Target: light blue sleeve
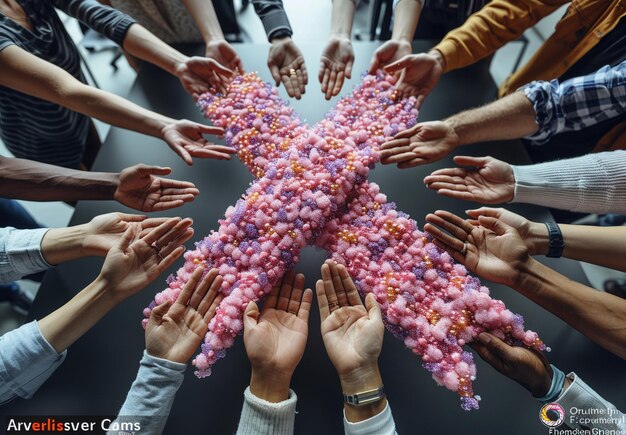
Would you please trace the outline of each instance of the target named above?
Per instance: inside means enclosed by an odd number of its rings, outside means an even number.
[[[41,250],[41,243],[44,236],[48,229],[44,228],[29,230],[20,230],[10,227],[0,228],[0,284],[5,284],[23,277],[53,267],[44,260]]]

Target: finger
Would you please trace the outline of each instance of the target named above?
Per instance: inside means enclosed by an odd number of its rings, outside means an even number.
[[[214,151],[206,148],[199,147],[195,147],[190,149],[190,153],[193,157],[202,158],[208,158],[220,160],[231,160],[231,155]]]
[[[179,207],[183,205],[187,202],[193,201],[193,199],[180,199],[165,201],[161,200],[154,204],[151,211],[155,212],[167,210]]]
[[[460,240],[445,233],[431,223],[426,223],[424,226],[424,230],[430,234],[435,238],[450,248],[458,251],[462,250],[464,246],[464,242]]]
[[[380,65],[380,61],[378,52],[375,52],[371,61],[368,71],[369,74],[375,74],[378,69],[379,69]]]
[[[323,60],[320,62],[320,66],[318,72],[318,81],[321,83],[319,84],[323,84],[323,79],[326,69],[326,64]],[[323,87],[322,90],[324,93]]]
[[[410,168],[421,165],[428,164],[429,160],[424,158],[418,157],[417,157],[410,160],[401,162],[397,165],[399,169],[405,169]]]
[[[303,293],[304,281],[304,274],[297,274],[294,281],[293,287],[289,301],[287,311],[295,315],[297,315],[300,306]]]
[[[440,190],[444,189],[453,191],[462,192],[468,192],[468,188],[467,185],[458,183],[450,182],[434,182],[429,184],[428,188],[436,190]]]
[[[172,218],[164,217],[162,218],[150,218],[145,220],[141,223],[142,229],[142,237],[144,236],[143,231],[149,230],[162,224]]]
[[[197,309],[207,292],[210,286],[218,275],[218,269],[211,269],[205,277],[201,279],[204,269],[203,267],[198,267],[194,273],[199,270],[199,276],[194,285],[191,298],[188,304],[192,309]]]
[[[208,325],[215,315],[220,304],[224,297],[224,295],[223,294],[218,292],[216,296],[213,300],[209,308],[203,318],[204,324]],[[213,290],[209,290],[210,292]]]
[[[362,305],[362,302],[355,284],[348,272],[347,268],[343,265],[339,264],[338,267],[340,277],[344,287],[349,305],[353,306],[358,305]]]
[[[305,86],[308,84],[308,71],[306,67],[306,65],[303,60],[302,62],[299,69],[299,70],[302,77],[302,81]]]
[[[263,308],[276,308],[278,302],[278,298],[280,290],[281,281],[278,281],[271,290],[268,296],[263,305]]]
[[[281,81],[281,77],[280,72],[278,67],[274,65],[270,65],[269,68],[270,68],[270,72],[275,82],[275,85],[278,87]]]
[[[330,312],[324,284],[322,280],[318,280],[316,283],[316,295],[318,303],[320,314],[320,320],[323,321],[330,315]]]
[[[513,229],[500,220],[491,217],[479,216],[478,219],[480,225],[492,231],[498,235],[504,235],[508,230]]]
[[[371,293],[367,293],[365,300],[365,306],[368,312],[368,316],[370,320],[374,320],[378,322],[382,325],[382,315],[380,306],[376,300],[375,296]]]
[[[395,164],[411,160],[415,158],[419,158],[422,159],[422,157],[419,157],[412,151],[408,152],[400,153],[395,153],[380,159],[385,164]],[[382,152],[381,155],[382,157]]]
[[[441,228],[451,234],[455,238],[463,242],[466,242],[468,234],[472,231],[473,227],[468,224],[469,228],[466,227],[468,226],[462,227],[458,224],[451,222],[447,217],[443,217],[439,214],[438,210],[435,214],[431,214],[427,215],[426,221]]]
[[[353,66],[353,62],[352,60],[347,62],[345,70],[345,75],[347,79],[351,79],[352,70]]]
[[[301,90],[300,84],[298,78],[298,71],[296,70],[295,74],[290,74],[289,78],[290,78],[292,88],[296,99],[300,99],[302,95]]]
[[[404,138],[395,138],[382,144],[380,149],[383,150],[391,150],[395,148],[399,148],[406,147],[408,151],[408,147],[411,143],[408,137]]]
[[[214,72],[215,72],[226,77],[231,77],[236,73],[230,69],[222,65],[218,62],[214,61],[215,62],[210,62],[210,66]]]
[[[170,266],[185,252],[185,248],[183,246],[179,246],[162,260],[158,264],[156,269],[156,273],[153,278],[155,278],[168,268]]]
[[[161,187],[166,194],[169,192],[176,192],[181,190],[185,193],[193,193],[198,191],[194,183],[188,181],[184,181],[164,178],[159,178]]]
[[[474,229],[472,225],[467,222],[463,219],[454,214],[444,210],[437,210],[434,214],[462,229],[464,232],[469,233]]]
[[[309,316],[312,302],[313,294],[311,289],[306,289],[303,294],[301,303],[298,312],[297,316],[301,319],[308,323]]]
[[[344,82],[345,76],[344,72],[340,70],[337,74],[335,85],[333,89],[332,94],[333,96],[337,96],[341,90],[342,87]]]
[[[328,86],[325,92],[325,97],[328,101],[332,96],[332,92],[334,88],[337,77],[337,73],[333,70],[331,70],[330,73],[329,77]]]
[[[484,216],[496,218],[500,218],[502,214],[503,209],[500,208],[482,207],[478,209],[466,210],[466,214],[476,219],[480,216]]]
[[[437,194],[447,197],[451,198],[464,200],[469,201],[476,201],[481,202],[475,195],[469,192],[463,192],[454,190],[446,189],[438,189]]]
[[[421,124],[416,124],[416,125],[409,129],[407,129],[397,133],[398,134],[394,135],[394,139],[410,138],[412,136],[418,134],[421,129]]]
[[[303,94],[305,93],[305,81],[304,74],[302,70],[298,69],[296,71],[299,87],[300,93]]]
[[[172,146],[175,153],[185,161],[189,166],[193,166],[193,160],[191,156],[184,146],[180,144],[176,144]]]
[[[294,279],[294,275],[293,271],[288,271],[283,278],[279,296],[277,307],[277,309],[283,311],[287,311],[293,286]]]
[[[190,218],[186,218],[181,220],[173,227],[163,235],[157,239],[156,244],[157,248],[164,248],[176,240],[193,224],[193,220]]]
[[[339,271],[337,264],[332,260],[326,260],[326,263],[329,267],[333,284],[337,298],[337,303],[338,301],[340,307],[349,306],[347,297]]]
[[[460,251],[450,247],[446,245],[438,240],[434,239],[436,240],[433,240],[433,244],[439,248],[449,253],[455,261],[461,264],[465,265],[465,257]]]
[[[168,312],[172,304],[171,300],[167,300],[159,305],[153,308],[150,314],[149,322],[152,323],[161,324],[163,318]]]
[[[128,222],[141,222],[143,221],[148,217],[145,215],[129,214],[117,212],[116,215],[122,220]]]
[[[281,76],[284,85],[288,95],[291,97],[295,97],[295,91],[292,84],[291,80],[289,76],[285,74]]]
[[[223,278],[219,275],[218,275],[210,282],[210,286],[208,290],[202,300],[198,306],[198,313],[204,317],[208,312],[210,308],[214,305],[214,301],[219,294],[219,291],[223,282]]]
[[[198,266],[191,275],[179,295],[176,302],[186,306],[194,293],[196,287],[202,276],[203,272],[203,268]]]
[[[221,136],[225,134],[225,130],[223,128],[214,126],[210,126],[198,123],[194,124],[203,134],[207,134]],[[230,148],[228,147],[222,147],[225,148]]]
[[[486,332],[482,332],[477,338],[480,344],[482,344],[493,355],[505,361],[509,361],[512,359],[511,352],[511,347],[495,336]]]
[[[426,95],[422,94],[420,94],[416,96],[416,100],[415,107],[417,110],[421,109],[421,107],[426,97]]]
[[[244,312],[244,331],[253,328],[257,325],[258,321],[259,313],[258,305],[254,301],[250,301],[247,306]]]
[[[487,164],[490,158],[486,157],[482,157],[460,156],[456,156],[452,159],[456,164],[464,166],[481,167]]]
[[[171,173],[172,169],[168,167],[148,166],[141,168],[140,169],[141,172],[145,172],[154,175],[167,175]]]
[[[339,305],[338,300],[332,277],[330,268],[328,264],[324,263],[321,268],[322,278],[323,282],[329,309],[331,312],[340,306]]]
[[[397,61],[387,65],[382,69],[389,74],[393,74],[408,67],[411,63],[410,56],[407,55]]]
[[[117,247],[121,252],[125,252],[133,241],[135,237],[137,231],[134,225],[130,225],[123,234],[118,243]]]
[[[424,178],[424,183],[429,183],[437,181],[445,181],[450,180],[456,178],[462,179],[467,175],[468,171],[462,168],[448,168],[440,169],[431,173],[431,174]]]

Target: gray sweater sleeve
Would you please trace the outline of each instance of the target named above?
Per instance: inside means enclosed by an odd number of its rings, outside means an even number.
[[[122,46],[127,32],[131,25],[135,23],[135,20],[129,16],[115,9],[101,4],[96,0],[54,0],[54,6],[80,21],[92,29],[104,35],[118,44]]]
[[[124,403],[118,414],[116,422],[139,422],[141,429],[141,433],[148,433],[152,435],[157,435],[162,433],[167,421],[176,393],[183,381],[186,365],[155,357],[144,351],[144,353],[136,379],[133,383]],[[107,432],[116,435],[119,431]]]
[[[53,266],[46,262],[41,251],[41,243],[44,236],[48,229],[20,230],[10,227],[5,228],[0,228],[0,284],[4,284],[21,278],[27,275],[45,270]]]
[[[255,396],[248,387],[244,393],[244,402],[237,433],[237,435],[257,435],[261,434],[284,435],[290,435],[294,433],[294,429],[297,397],[294,391],[290,390],[290,395],[288,399],[282,402],[276,403],[269,402]]]
[[[512,166],[515,179],[515,190],[513,202],[527,203],[580,212],[603,214],[610,213],[626,213],[626,151],[619,150],[593,154],[589,154],[581,157],[525,166]]]
[[[580,379],[574,372],[567,375],[572,381],[570,385],[559,397],[555,402],[562,406],[565,412],[565,417],[564,424],[572,429],[587,430],[596,430],[598,434],[603,433],[626,433],[626,416],[621,412],[612,404],[604,399],[595,391]]]
[[[18,397],[29,399],[63,362],[66,356],[67,350],[60,354],[51,346],[43,336],[36,321],[33,321],[7,333],[0,337],[0,405]]]

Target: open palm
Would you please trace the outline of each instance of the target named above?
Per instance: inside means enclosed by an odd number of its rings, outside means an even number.
[[[507,202],[513,200],[515,182],[512,168],[508,163],[489,157],[478,158],[462,156],[458,156],[454,158],[455,163],[470,168],[449,168],[437,170],[423,180],[430,189],[436,190],[438,194],[449,197],[488,204],[494,204]]]
[[[212,269],[202,278],[204,271],[202,267],[197,267],[174,303],[167,302],[153,309],[146,327],[146,348],[149,354],[175,362],[186,363],[195,352],[202,341],[208,329],[208,325],[223,297],[219,292],[222,281],[222,277],[218,275],[217,269]]]

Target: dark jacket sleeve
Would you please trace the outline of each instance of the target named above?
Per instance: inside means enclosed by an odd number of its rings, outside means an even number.
[[[269,41],[276,31],[284,29],[289,31],[291,35],[293,32],[284,8],[282,0],[252,0],[256,12],[262,22],[266,32]]]
[[[95,0],[53,0],[54,6],[69,15],[77,19],[92,29],[104,35],[118,44],[122,46],[127,32],[131,25],[135,23],[135,20],[129,16],[113,8],[101,4]]]

